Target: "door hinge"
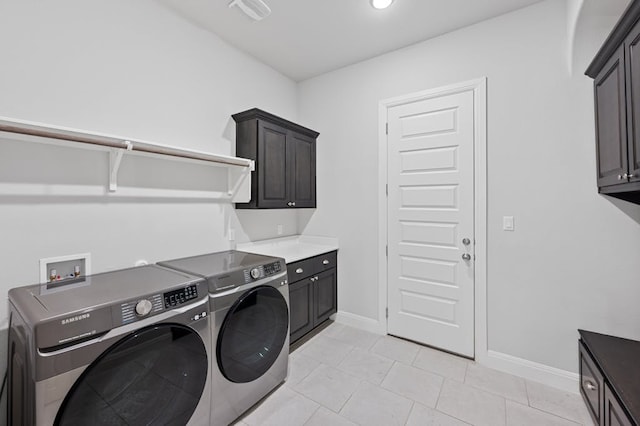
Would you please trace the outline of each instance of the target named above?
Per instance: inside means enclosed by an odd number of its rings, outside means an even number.
[[[386,312],[385,312],[387,320],[389,317],[389,312],[388,307],[386,308],[385,309]]]
[[[386,184],[386,195],[388,196],[389,193],[388,188],[388,184]]]
[[[385,123],[385,132],[388,136],[389,128],[389,127],[388,123],[389,122]]]
[[[388,244],[385,248],[385,252],[387,257],[388,257]]]

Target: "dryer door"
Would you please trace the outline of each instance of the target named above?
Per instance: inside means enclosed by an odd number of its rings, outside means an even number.
[[[235,383],[243,383],[250,382],[260,377],[274,364],[282,350],[288,334],[289,318],[288,306],[286,301],[279,291],[272,287],[266,286],[259,286],[245,292],[234,304],[229,310],[219,332],[216,351],[218,366],[225,378]]]
[[[199,335],[190,328],[175,324],[161,324],[142,329],[122,339],[98,358],[87,368],[76,382],[62,404],[54,424],[61,425],[185,425],[193,414],[200,400],[207,379],[208,363],[205,345]]]

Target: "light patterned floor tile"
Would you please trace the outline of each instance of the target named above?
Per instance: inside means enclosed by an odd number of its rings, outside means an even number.
[[[324,407],[320,407],[314,414],[311,418],[305,425],[306,426],[356,426],[356,424],[335,413],[328,409]]]
[[[396,362],[382,383],[382,387],[404,396],[430,408],[435,408],[444,379],[436,374]]]
[[[360,379],[332,367],[322,364],[304,379],[299,383],[293,386],[294,390],[316,402],[336,412],[340,410],[359,385]]]
[[[567,392],[560,390],[541,384],[527,380],[526,383],[530,406],[566,419],[579,423],[587,425],[592,425],[592,420],[580,395]]]
[[[319,407],[319,405],[285,386],[281,386],[258,406],[254,409],[245,417],[240,420],[250,426],[280,426],[285,424],[288,426],[301,426],[305,424]]]
[[[340,415],[360,425],[375,426],[385,426],[404,425],[409,415],[413,403],[408,399],[374,385],[367,382],[361,382],[360,386],[341,410]]]
[[[342,324],[334,324],[326,329],[324,335],[351,345],[367,350],[369,350],[382,336],[365,331]]]
[[[465,379],[465,383],[477,388],[493,393],[523,404],[528,405],[528,401],[525,380],[519,377],[481,366],[475,363],[468,363]]]
[[[509,400],[506,400],[506,414],[507,426],[538,426],[542,425],[547,426],[578,426],[579,424],[556,416]]]
[[[469,424],[428,407],[415,403],[405,426],[468,426]]]
[[[389,359],[372,353],[356,347],[338,366],[339,369],[352,375],[371,382],[371,383],[379,385],[383,380],[393,365],[393,361]]]
[[[289,356],[289,374],[286,383],[290,386],[298,383],[307,376],[322,363],[319,361],[297,352]]]
[[[462,382],[464,381],[467,365],[471,362],[464,358],[430,348],[421,347],[412,365],[425,370],[433,372],[442,376]]]
[[[348,354],[353,350],[353,346],[322,335],[318,335],[312,340],[304,344],[299,350],[301,354],[310,357],[327,365],[336,366],[345,359]]]
[[[505,426],[505,399],[495,395],[472,387],[459,382],[455,380],[447,379],[443,385],[437,405],[436,409],[458,419],[460,419],[476,426]]]
[[[401,362],[405,364],[411,364],[418,353],[420,346],[411,342],[390,336],[382,336],[374,345],[371,350],[372,352],[390,359]]]

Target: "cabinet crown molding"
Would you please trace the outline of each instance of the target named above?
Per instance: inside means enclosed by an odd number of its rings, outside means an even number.
[[[320,133],[305,127],[257,108],[254,108],[238,113],[232,115],[233,120],[237,123],[253,119],[264,119],[281,126],[295,131],[315,139],[319,136]]]
[[[603,44],[585,72],[586,75],[594,79],[603,68],[609,59],[616,51],[623,42],[625,38],[640,18],[640,0],[633,0],[629,5]]]

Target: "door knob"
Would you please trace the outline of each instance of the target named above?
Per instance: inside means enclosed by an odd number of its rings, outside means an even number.
[[[466,253],[462,254],[462,259],[466,261],[472,260],[471,259],[471,255],[469,253]]]
[[[468,238],[464,238],[462,241],[463,244],[467,246],[471,243],[470,239]]]

